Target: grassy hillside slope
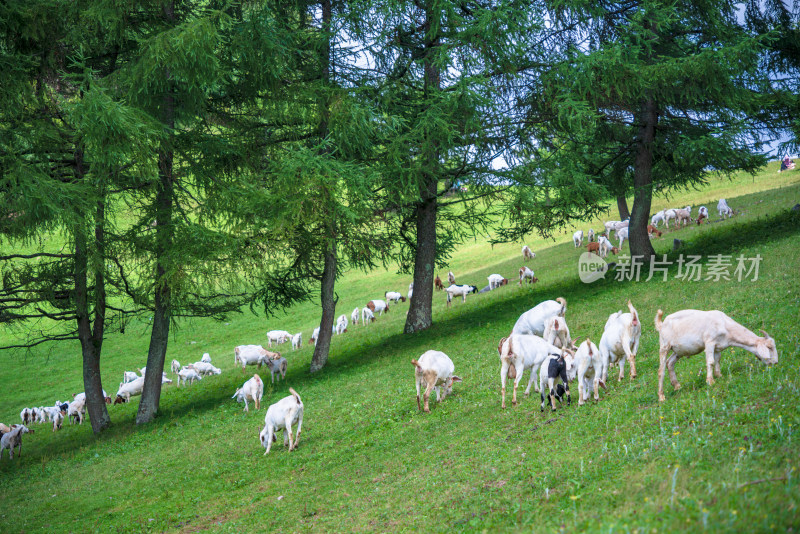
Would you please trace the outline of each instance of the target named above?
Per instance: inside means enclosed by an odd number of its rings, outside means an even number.
[[[277,319],[240,315],[223,324],[201,320],[183,323],[174,331],[167,358],[189,363],[208,351],[224,373],[187,388],[165,387],[158,421],[142,429],[133,425],[137,402],[109,408],[115,426],[96,439],[88,426],[68,426],[54,435],[46,425],[33,425],[37,433],[26,437],[21,461],[0,460],[0,497],[3,531],[87,532],[243,532],[256,531],[539,530],[598,531],[668,530],[763,531],[800,527],[798,510],[800,465],[797,441],[800,364],[798,258],[800,216],[786,210],[800,200],[800,172],[777,173],[775,164],[755,179],[713,180],[707,188],[653,203],[655,208],[706,204],[716,220],[716,200],[722,195],[739,214],[733,220],[668,232],[654,243],[658,253],[670,252],[674,236],[686,241],[685,254],[717,254],[762,258],[758,281],[682,281],[671,270],[667,281],[618,282],[609,277],[588,286],[577,280],[577,252],[570,243],[571,229],[553,241],[529,240],[538,257],[530,263],[541,282],[531,288],[510,286],[445,307],[443,293],[435,294],[434,328],[413,336],[401,335],[407,303],[394,307],[369,328],[357,327],[334,339],[330,364],[321,374],[309,376],[310,345],[296,352],[282,346],[290,364],[286,382],[267,384],[265,406],[283,397],[291,385],[301,394],[307,410],[299,449],[291,454],[277,446],[266,458],[257,439],[266,409],[246,414],[229,396],[248,377],[232,367],[233,345],[266,342],[265,331],[277,328],[303,332],[306,341],[319,318],[318,305],[306,304]],[[497,341],[509,332],[519,314],[543,300],[562,296],[569,302],[567,317],[573,335],[599,340],[608,314],[623,308],[630,297],[644,323],[636,380],[612,381],[599,402],[540,413],[537,398],[524,398],[518,407],[500,410]],[[710,388],[704,382],[702,356],[680,361],[676,367],[683,389],[674,393],[666,383],[667,402],[657,402],[658,336],[651,321],[658,307],[668,313],[688,307],[722,310],[752,330],[764,328],[777,340],[781,363],[769,369],[744,350],[732,349],[722,354],[723,378]],[[78,344],[61,343],[29,352],[0,352],[0,422],[18,422],[22,406],[49,405],[82,389]],[[454,386],[454,395],[425,414],[417,413],[411,360],[430,348],[445,351],[465,381]],[[521,264],[519,244],[490,247],[484,241],[461,245],[450,265],[460,282],[486,286],[486,275],[496,272],[512,278]],[[123,373],[145,364],[149,325],[143,321],[107,338],[102,365],[105,389],[113,393]],[[337,284],[340,314],[392,290],[406,292],[411,277],[376,271],[347,273]]]

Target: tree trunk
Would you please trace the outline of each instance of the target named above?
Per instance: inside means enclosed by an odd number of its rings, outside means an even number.
[[[93,432],[97,435],[110,425],[110,419],[104,399],[99,362],[101,353],[105,304],[104,277],[102,271],[102,261],[95,274],[95,333],[90,326],[88,303],[88,251],[85,218],[81,218],[76,227],[75,234],[75,301],[78,335],[82,349],[84,388],[86,396],[86,406]],[[98,219],[95,226],[95,236],[100,238],[102,247],[103,234],[102,229],[104,211],[100,202],[98,208]],[[76,154],[76,173],[83,174],[83,153],[79,149]],[[98,317],[101,324],[98,328]]]
[[[640,256],[647,264],[655,254],[646,228],[650,218],[652,194],[652,168],[653,160],[652,149],[658,117],[658,112],[654,101],[652,97],[643,103],[642,110],[638,118],[640,126],[638,148],[634,165],[634,200],[629,227],[629,240],[631,256]]]
[[[626,199],[625,195],[621,195],[617,197],[617,204],[619,213],[620,221],[624,221],[630,217],[630,213],[628,208]]]
[[[437,140],[428,138],[423,148],[427,162],[427,169],[423,173],[420,190],[421,198],[416,207],[416,242],[414,276],[414,289],[404,329],[404,333],[412,333],[429,328],[432,324],[432,309],[433,285],[436,251],[436,224],[438,207],[437,196],[437,172],[439,165],[439,153]],[[438,23],[438,13],[429,5],[426,9],[425,31],[426,39],[426,56],[424,62],[424,91],[426,100],[436,96],[440,89],[441,79],[439,69],[433,57],[439,44],[440,25]],[[435,33],[430,30],[435,26]]]
[[[324,255],[324,266],[321,283],[321,297],[322,315],[319,334],[316,343],[310,367],[312,373],[319,371],[326,365],[328,358],[332,335],[332,331],[335,314],[335,310],[337,302],[334,297],[334,287],[336,275],[337,255],[335,241],[331,240],[329,246]]]
[[[162,384],[162,376],[166,355],[171,317],[171,283],[166,277],[173,241],[173,229],[172,218],[174,185],[173,164],[174,155],[171,143],[174,136],[171,132],[174,127],[175,99],[173,92],[168,88],[163,98],[163,122],[170,132],[168,138],[158,152],[158,182],[156,186],[156,230],[155,243],[156,269],[153,322],[147,360],[145,380],[136,418],[136,424],[146,424],[153,420],[158,411]],[[174,0],[163,5],[163,14],[166,24],[173,24],[175,20]],[[172,78],[169,69],[165,69],[165,76],[168,81]]]
[[[414,288],[405,325],[404,332],[409,334],[429,328],[432,324],[432,305],[434,273],[436,250],[436,219],[437,215],[436,180],[431,180],[428,190],[429,198],[421,203],[416,209],[417,217],[416,233],[417,237],[414,272]]]

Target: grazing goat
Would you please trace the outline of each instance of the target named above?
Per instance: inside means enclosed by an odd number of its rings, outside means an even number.
[[[125,371],[123,374],[123,383],[128,383],[140,377],[137,373],[130,371]]]
[[[260,345],[242,345],[234,348],[235,362],[241,364],[242,368],[242,372],[244,372],[247,365],[255,365],[260,368],[265,357],[275,356],[280,354],[266,350]]]
[[[271,349],[273,342],[277,344],[282,344],[293,337],[288,331],[274,330],[267,332],[268,345]]]
[[[9,449],[9,459],[13,461],[14,449],[18,447],[18,456],[21,457],[22,439],[22,434],[31,433],[33,435],[34,431],[29,429],[24,425],[14,425],[9,432],[2,434],[0,441],[0,458],[2,458],[2,450]]]
[[[173,374],[177,374],[181,367],[181,366],[178,360],[174,359],[173,359],[171,363],[171,367]]]
[[[320,327],[318,325],[312,332],[312,334],[309,340],[309,344],[313,344],[316,345],[317,340],[319,336]]]
[[[20,417],[24,426],[33,422],[34,417],[33,413],[31,409],[26,407],[20,413]]]
[[[651,237],[654,235],[658,236],[656,237],[660,237],[662,236],[662,232],[658,230],[655,226],[651,225],[647,226],[648,235]]]
[[[530,259],[534,259],[535,257],[535,253],[526,245],[525,244],[522,248],[522,252],[523,260],[526,261]]]
[[[444,290],[444,286],[442,281],[438,275],[437,274],[434,281],[436,290]]]
[[[59,411],[54,414],[52,419],[53,425],[53,432],[54,432],[61,429],[63,424],[64,417],[62,413]]]
[[[676,215],[676,226],[679,224],[685,226],[691,221],[691,216],[692,206],[686,206],[686,208],[674,210]]]
[[[302,345],[302,332],[295,334],[292,338],[292,349],[295,350],[300,349]]]
[[[569,382],[574,379],[577,373],[577,369],[574,363],[572,355],[568,353],[562,356],[558,355],[549,355],[540,368],[540,381],[541,411],[544,412],[545,400],[545,391],[547,391],[551,406],[552,411],[556,410],[555,404],[556,394],[556,381],[559,380],[564,386],[565,392],[567,396],[567,405],[571,405],[571,397],[569,389]]]
[[[708,219],[709,215],[708,210],[706,206],[700,206],[700,207],[698,211],[697,226],[698,224],[699,226],[704,219]]]
[[[676,361],[682,357],[688,357],[705,351],[706,359],[706,380],[709,386],[714,384],[714,376],[721,377],[720,364],[721,351],[730,347],[740,347],[752,353],[766,365],[778,364],[778,354],[775,341],[764,330],[760,330],[764,337],[758,336],[719,310],[705,311],[688,309],[676,312],[663,319],[663,311],[659,309],[654,320],[656,329],[660,335],[659,360],[660,358],[658,397],[661,402],[665,401],[663,390],[665,367],[668,369],[672,386],[676,390],[680,389],[674,368]]]
[[[666,213],[665,215],[666,210],[662,210],[657,213],[651,218],[651,225],[657,227],[661,224],[659,223],[665,222],[666,218]]]
[[[220,375],[222,370],[218,368],[209,363],[204,362],[200,361],[190,365],[189,367],[193,368],[201,377],[212,375]]]
[[[448,274],[448,282],[450,286],[455,285],[456,281],[454,273],[451,271],[449,271]]]
[[[424,412],[429,413],[429,398],[432,390],[436,389],[437,402],[445,399],[452,391],[452,382],[462,382],[461,378],[453,374],[454,370],[454,365],[451,359],[443,352],[434,350],[428,350],[417,360],[412,359],[411,363],[415,366],[415,379],[418,410],[420,410],[420,388],[424,383],[426,387],[423,397],[424,403]],[[444,385],[444,392],[440,391]]]
[[[568,326],[564,318],[556,315],[550,317],[545,320],[545,328],[542,336],[544,340],[559,348],[572,348],[572,340]]]
[[[516,322],[512,330],[512,334],[521,334],[542,336],[545,329],[545,321],[549,318],[555,316],[564,317],[566,312],[567,302],[562,296],[554,300],[550,300],[539,303],[533,308],[527,311],[520,316]]]
[[[618,247],[621,251],[624,241],[629,238],[628,237],[629,230],[628,227],[626,227],[619,229],[616,233],[616,234],[619,240],[619,247]]]
[[[67,411],[68,416],[71,424],[76,421],[80,424],[84,423],[83,422],[85,411],[85,397],[81,398],[77,398],[69,403]],[[143,382],[144,379],[140,377]]]
[[[549,343],[537,335],[519,334],[512,333],[508,338],[501,339],[499,348],[501,364],[501,407],[505,409],[506,383],[507,378],[512,378],[514,382],[512,398],[512,405],[517,405],[517,390],[525,370],[531,369],[530,379],[523,395],[528,396],[533,385],[537,370],[549,354],[562,355],[563,351]]]
[[[339,335],[347,332],[348,322],[347,315],[343,314],[338,317],[337,322],[335,328],[335,334]]]
[[[587,252],[590,254],[594,252],[595,254],[599,255],[599,252],[600,246],[599,242],[591,242],[587,244]]]
[[[618,221],[614,220],[616,221],[608,221],[604,223],[605,233],[607,236],[611,236],[611,232],[615,231],[616,225],[622,221]]]
[[[613,246],[606,236],[601,235],[598,239],[600,256],[604,258],[608,255],[609,251],[614,254],[619,254],[619,248]]]
[[[377,312],[379,316],[383,314],[385,310],[388,314],[389,308],[388,303],[382,300],[372,300],[368,302],[366,307],[372,311],[373,313]]]
[[[131,397],[141,395],[144,386],[145,378],[143,375],[133,381],[128,383],[121,383],[115,397],[114,404],[126,403],[129,402]],[[72,414],[72,403],[70,403],[70,417]],[[180,381],[180,371],[179,373],[179,383]]]
[[[524,266],[519,269],[519,278],[518,285],[522,286],[523,280],[530,284],[537,282],[538,278],[535,277],[534,273],[531,269],[526,266]]]
[[[258,374],[254,374],[253,377],[246,381],[241,388],[238,388],[232,397],[236,399],[239,402],[245,402],[244,412],[249,412],[249,407],[248,400],[253,400],[257,411],[260,407],[260,404],[263,394],[264,385]]]
[[[629,227],[629,220],[624,220],[626,221],[621,221],[616,223],[614,227],[614,232],[618,232],[623,229]]]
[[[368,326],[370,322],[375,322],[375,318],[373,313],[370,309],[366,307],[362,309],[362,321],[363,325]]]
[[[351,321],[354,326],[358,324],[360,317],[360,309],[357,307],[352,311],[351,316]]]
[[[676,219],[676,229],[677,227],[677,217],[676,210],[674,209],[668,209],[664,211],[664,219],[666,227],[669,228],[669,224],[670,220],[675,219]]]
[[[508,279],[505,278],[498,274],[493,274],[488,277],[489,285],[490,289],[492,290],[504,285],[508,285]]]
[[[593,242],[595,239],[595,234],[594,230],[590,228],[588,231],[588,242]]]
[[[720,216],[724,218],[733,217],[733,210],[729,206],[724,198],[721,198],[718,202],[717,208]]]
[[[395,304],[399,301],[404,302],[406,301],[406,297],[402,296],[401,293],[397,292],[387,292],[389,291],[385,292],[385,297],[387,301],[391,301],[395,303]]]
[[[280,356],[277,358],[268,358],[264,359],[265,365],[270,369],[272,382],[274,385],[276,372],[279,375],[279,381],[281,378],[285,379],[288,364],[285,358]]]
[[[452,285],[445,289],[447,296],[447,306],[449,307],[454,296],[462,296],[462,302],[465,303],[467,294],[472,293],[477,293],[479,289],[475,286],[465,285],[462,286]]]
[[[630,378],[634,379],[637,375],[635,365],[635,359],[638,351],[641,332],[641,326],[636,310],[629,299],[627,303],[629,313],[617,312],[609,315],[600,341],[599,348],[602,359],[602,365],[601,380],[606,383],[609,365],[619,362],[619,382],[624,378],[624,364],[626,359],[630,364]]]
[[[269,453],[272,443],[276,441],[276,431],[284,430],[284,446],[288,446],[290,452],[297,448],[301,434],[304,406],[298,393],[291,386],[289,389],[290,395],[269,406],[265,418],[265,425],[259,435],[260,442],[265,449],[265,455]],[[292,440],[292,428],[293,424],[297,424],[297,432]]]
[[[579,405],[583,405],[589,397],[589,391],[593,390],[595,402],[599,400],[599,387],[607,389],[605,383],[602,379],[603,359],[598,347],[588,339],[580,344],[575,353],[574,360],[574,364],[577,369],[577,373],[579,392]]]
[[[577,230],[573,235],[573,240],[575,248],[578,248],[582,246],[582,245],[584,234],[582,230]]]
[[[206,363],[211,363],[211,358],[209,353],[204,353],[201,359],[201,362]]]

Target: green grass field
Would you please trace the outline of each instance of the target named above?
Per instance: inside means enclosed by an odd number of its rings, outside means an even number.
[[[87,423],[52,433],[48,425],[31,425],[37,433],[25,437],[21,460],[0,460],[0,513],[4,532],[66,532],[443,531],[447,530],[636,532],[687,531],[788,531],[800,527],[800,449],[798,443],[800,392],[800,285],[797,281],[800,240],[800,214],[788,210],[800,200],[800,172],[777,173],[776,162],[754,178],[712,179],[707,187],[654,201],[653,208],[706,204],[715,222],[717,198],[724,197],[739,214],[731,220],[667,232],[653,243],[658,253],[671,253],[673,237],[684,240],[683,254],[718,254],[762,258],[757,281],[683,281],[670,269],[667,281],[615,281],[612,276],[587,286],[579,281],[571,228],[551,240],[529,239],[537,258],[529,263],[541,282],[532,287],[507,286],[445,307],[444,293],[435,293],[433,328],[411,337],[401,334],[408,303],[398,305],[368,328],[357,326],[334,338],[328,368],[313,376],[307,372],[313,348],[307,344],[299,351],[281,347],[290,364],[286,381],[272,386],[266,376],[265,406],[297,389],[306,407],[300,448],[290,454],[279,445],[266,457],[258,439],[266,407],[246,414],[230,397],[247,376],[232,366],[233,345],[266,342],[266,330],[302,331],[306,341],[319,320],[319,307],[309,302],[272,319],[242,313],[223,324],[209,320],[182,322],[173,331],[167,358],[189,364],[208,351],[223,373],[186,388],[164,387],[158,421],[140,429],[133,423],[138,403],[108,407],[114,426],[96,439]],[[599,341],[606,319],[630,298],[638,309],[643,328],[636,380],[612,381],[599,402],[540,413],[538,398],[523,398],[518,407],[500,410],[498,340],[509,332],[518,316],[539,302],[561,296],[568,300],[567,320],[573,335]],[[720,309],[753,331],[764,328],[777,340],[780,363],[769,369],[744,350],[730,349],[722,353],[723,378],[707,387],[702,356],[679,361],[676,367],[683,389],[674,393],[667,379],[665,404],[657,401],[658,337],[651,322],[658,307],[669,313],[685,308]],[[0,422],[17,423],[22,407],[48,405],[83,390],[79,344],[65,342],[28,351],[0,351]],[[461,245],[449,264],[460,282],[483,286],[494,271],[515,280],[521,262],[520,243],[494,247],[478,240]],[[417,413],[411,360],[431,348],[448,353],[464,382],[429,414]],[[150,327],[145,319],[107,337],[102,362],[105,389],[113,395],[124,371],[144,366]],[[411,277],[378,270],[346,273],[337,283],[340,315],[392,289],[405,294]],[[0,341],[9,342],[15,333],[0,330]]]

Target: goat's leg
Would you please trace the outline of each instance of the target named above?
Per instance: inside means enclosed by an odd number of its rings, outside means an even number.
[[[293,438],[292,434],[291,429],[292,418],[290,413],[287,413],[284,423],[285,424],[284,433],[284,446],[288,445],[290,453],[294,449],[293,442]]]
[[[678,381],[675,371],[675,366],[677,359],[677,355],[673,352],[670,356],[667,361],[667,368],[669,373],[670,381],[675,391],[681,389],[681,385]]]
[[[552,411],[556,411],[555,401],[554,380],[553,378],[548,378],[548,383],[549,395]]]
[[[599,387],[600,381],[599,376],[596,372],[593,383],[594,395],[594,399],[596,402],[599,401]]]
[[[504,409],[506,408],[505,398],[506,394],[506,385],[509,366],[509,362],[503,359],[501,366],[501,375],[500,379],[501,383],[501,408]]]
[[[534,369],[531,369],[531,372],[528,384],[524,392],[524,396],[527,397],[530,395],[531,389],[535,382],[535,377],[536,373],[535,373]],[[524,367],[524,363],[522,361],[520,366]]]
[[[624,358],[619,358],[618,362],[619,368],[618,382],[622,381],[624,377],[624,368],[625,358],[623,357]]]
[[[430,394],[434,386],[434,384],[428,381],[426,389],[423,396],[424,404],[424,412],[429,413],[430,413],[429,404],[429,400]]]
[[[264,454],[265,455],[267,455],[270,451],[273,440],[274,433],[274,429],[272,425],[270,424],[267,428],[267,435],[266,437],[267,441],[266,450]]]
[[[585,387],[586,376],[586,366],[582,364],[579,369],[578,374],[579,400],[579,406],[584,405],[584,398],[588,396],[588,392]]]
[[[296,434],[295,435],[294,444],[294,448],[295,450],[298,446],[299,440],[301,432],[302,424],[302,417],[300,417],[298,421],[298,425]]]
[[[659,354],[658,387],[658,394],[659,402],[665,402],[665,397],[663,391],[663,384],[666,364],[667,356],[671,347],[662,345],[659,350]]]
[[[721,351],[715,348],[715,352],[714,357],[715,361],[714,376],[718,378],[722,377],[720,365]]]
[[[712,342],[708,342],[705,347],[706,365],[706,381],[709,386],[714,385],[713,369],[715,362],[715,344]]]

